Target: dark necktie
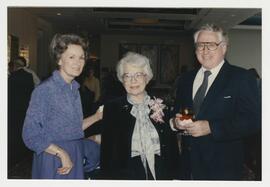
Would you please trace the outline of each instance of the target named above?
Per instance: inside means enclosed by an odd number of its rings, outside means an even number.
[[[204,75],[203,81],[201,85],[198,89],[194,97],[193,104],[193,108],[195,116],[197,115],[200,109],[200,107],[203,101],[208,84],[208,78],[210,74],[211,76],[211,72],[210,71],[206,71],[205,70]]]

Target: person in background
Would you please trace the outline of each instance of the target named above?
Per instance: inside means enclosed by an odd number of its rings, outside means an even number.
[[[178,153],[177,142],[175,134],[170,128],[169,124],[166,123],[167,119],[166,108],[161,99],[149,96],[145,88],[153,76],[149,63],[149,59],[142,55],[132,52],[128,52],[119,62],[116,69],[118,78],[122,83],[126,91],[126,95],[112,100],[105,103],[102,123],[103,127],[101,137],[101,155],[100,166],[102,179],[148,180],[174,179],[177,170],[177,165]]]
[[[22,67],[24,70],[32,75],[35,87],[38,85],[39,85],[40,81],[39,77],[37,75],[33,70],[28,67],[27,63],[25,58],[21,56],[19,56],[15,59],[15,63],[18,63],[23,64],[23,67]]]
[[[260,98],[261,100],[261,91],[262,87],[261,89],[262,84],[261,86],[262,82],[262,80],[260,76],[255,68],[251,68],[247,70],[256,78],[258,90]]]
[[[122,84],[117,78],[116,72],[114,71],[109,71],[109,69],[107,68],[102,68],[102,73],[101,71],[102,77],[101,82],[102,80],[101,98],[101,103],[104,103],[112,99],[113,99],[126,95],[126,92]]]
[[[262,148],[261,129],[260,131],[245,138],[245,166],[247,166],[246,178],[250,180],[253,179],[260,181],[261,179],[261,166]],[[260,116],[261,114],[261,88],[261,82],[262,80],[257,71],[255,68],[250,68],[248,71],[256,78],[257,82],[257,89],[259,94],[260,104]]]
[[[80,85],[79,91],[80,93],[82,105],[83,115],[85,117],[87,117],[94,114],[97,109],[98,108],[97,103],[94,102],[95,94],[93,91],[89,90],[87,86],[84,84],[86,77],[87,79],[89,65],[85,65],[83,71],[80,76],[76,78],[76,80]],[[87,138],[91,139],[99,144],[100,144],[100,141],[95,141],[100,139],[101,128],[100,121],[92,125],[84,131],[85,138]]]
[[[81,99],[83,114],[84,117],[86,117],[95,113],[94,106],[95,93],[89,89],[88,88],[85,84],[84,86],[84,82],[88,74],[86,65],[85,65],[83,70],[81,74],[75,79],[80,85],[80,86],[79,90]]]
[[[206,180],[242,180],[244,155],[243,146],[243,139],[249,135],[258,132],[260,128],[260,117],[259,98],[257,90],[256,79],[245,69],[231,65],[225,58],[228,45],[228,39],[227,35],[222,28],[212,24],[206,24],[199,29],[194,35],[194,39],[196,51],[196,55],[201,67],[182,76],[178,83],[176,101],[174,111],[176,115],[171,121],[175,129],[184,130],[182,142],[181,167],[181,179]],[[179,120],[183,116],[179,111],[186,107],[193,108],[194,115],[193,119]]]
[[[13,167],[15,167],[17,163],[21,162],[24,158],[28,158],[31,156],[31,152],[26,148],[21,137],[22,130],[25,117],[26,113],[29,103],[32,92],[34,88],[34,84],[33,79],[31,74],[24,70],[24,63],[18,60],[14,60],[9,63],[9,67],[8,86],[8,153],[9,157],[8,161],[8,165],[9,171]]]
[[[95,96],[94,102],[98,102],[100,98],[100,83],[98,79],[98,78],[95,77],[95,72],[94,67],[90,61],[86,66],[87,66],[86,71],[87,69],[87,76],[84,82],[84,84],[87,88],[93,92],[94,92]]]
[[[98,111],[93,115],[87,118],[83,119],[81,101],[79,91],[79,84],[73,79],[80,75],[84,66],[86,57],[86,45],[82,38],[73,34],[56,34],[52,40],[50,46],[50,50],[53,60],[57,63],[58,69],[54,71],[51,77],[41,83],[33,92],[24,123],[22,136],[25,144],[30,149],[34,151],[32,169],[32,179],[84,179],[84,170],[83,166],[85,154],[85,146],[83,130],[102,118],[102,112]]]
[[[11,60],[8,64],[8,78],[14,70],[14,62],[12,61]]]

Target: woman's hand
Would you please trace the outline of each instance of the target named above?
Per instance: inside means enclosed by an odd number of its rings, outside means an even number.
[[[91,116],[88,117],[83,120],[82,129],[84,130],[96,122],[102,119],[103,117],[103,106],[104,105],[100,106],[98,110],[97,109],[96,113]]]
[[[101,120],[103,117],[103,108],[104,106],[103,105],[99,107],[95,114],[96,118],[97,121]]]
[[[62,166],[63,167],[58,168],[57,172],[59,173],[57,174],[63,175],[68,174],[71,170],[73,166],[73,164],[70,158],[70,157],[66,151],[57,145],[55,144],[51,144],[46,148],[45,152],[49,153],[50,154],[54,155],[60,158]]]
[[[62,167],[58,168],[57,170],[58,174],[63,175],[69,174],[73,166],[73,164],[70,158],[70,157],[67,152],[62,149],[61,148],[61,152],[60,150],[58,154],[57,152],[57,156],[61,159]]]

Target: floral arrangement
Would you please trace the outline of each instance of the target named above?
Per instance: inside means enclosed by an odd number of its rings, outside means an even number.
[[[164,123],[163,116],[164,116],[163,109],[167,106],[164,104],[162,104],[163,100],[159,98],[155,98],[155,96],[153,100],[152,98],[149,103],[150,109],[153,111],[151,115],[150,114],[150,118],[152,118],[155,122]]]

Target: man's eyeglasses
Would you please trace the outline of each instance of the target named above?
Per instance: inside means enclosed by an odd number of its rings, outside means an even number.
[[[208,50],[213,51],[217,49],[218,47],[223,41],[219,42],[221,43],[211,42],[199,42],[195,43],[195,46],[197,50],[202,51],[205,49],[206,46]]]
[[[124,82],[131,82],[132,80],[133,79],[137,81],[138,81],[142,80],[145,76],[146,74],[142,72],[138,72],[133,74],[127,73],[125,73],[122,77]]]

